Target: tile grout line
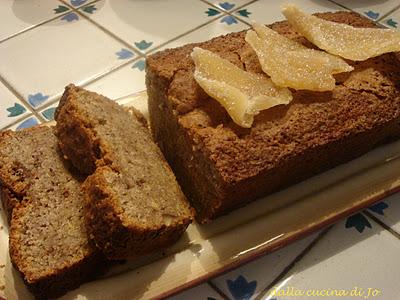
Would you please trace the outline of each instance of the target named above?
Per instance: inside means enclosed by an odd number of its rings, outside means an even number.
[[[6,126],[0,129],[0,131],[8,130],[9,129],[13,126],[14,126],[20,122],[33,116],[35,115],[31,112],[26,115],[19,118],[14,121]]]
[[[151,49],[147,52],[145,54],[146,56],[155,52],[159,49],[172,42],[175,41],[180,38],[190,34],[191,33],[201,28],[206,26],[219,19],[225,15],[228,15],[225,13],[222,15],[212,19],[193,28],[167,41],[162,43]]]
[[[85,87],[107,76],[108,75],[112,74],[117,71],[136,61],[138,61],[142,59],[146,59],[145,55],[139,55],[138,57],[134,57],[117,66],[102,74],[90,80],[81,86],[84,87]]]
[[[72,12],[74,12],[80,8],[75,8],[69,5],[66,6],[73,9],[71,9],[65,12],[58,14],[55,16],[49,19],[47,19],[39,23],[27,28],[22,30],[7,37],[1,40],[0,39],[0,44],[24,33],[32,30],[38,27],[51,22]],[[87,5],[90,4],[92,4],[99,1],[100,0],[95,0],[93,1],[88,3]],[[65,3],[60,0],[59,1],[60,3],[65,4]]]
[[[304,256],[308,254],[321,239],[329,232],[333,225],[323,230],[313,241],[308,244],[306,248],[297,255],[283,270],[279,275],[275,277],[275,279],[260,292],[257,297],[254,298],[254,300],[260,300],[264,299],[264,298],[271,289],[273,287],[286,275],[287,275],[292,268],[301,260],[302,260]]]
[[[218,6],[211,3],[206,0],[200,0],[200,1],[216,8],[224,13],[226,14],[224,15],[229,15],[237,19],[243,23],[251,27],[251,24],[240,17],[234,14],[235,13],[242,8],[250,5],[254,3],[260,1],[258,0],[253,0],[239,6],[233,9],[228,11],[226,10],[224,10],[219,7]],[[222,17],[221,15],[220,17]]]
[[[375,24],[380,25],[382,25],[378,23],[380,22],[385,18],[397,10],[400,9],[400,5],[397,5],[386,13],[381,17],[379,19],[375,20],[368,18],[370,20],[374,22]],[[347,10],[354,12],[364,17],[365,17],[363,14],[345,6],[342,4],[338,3],[334,0],[327,0],[341,7],[346,9]]]
[[[116,35],[112,32],[106,28],[95,21],[84,13],[85,12],[80,11],[80,9],[86,6],[87,5],[85,5],[76,10],[76,13],[85,19],[93,25],[105,33],[113,38],[119,42],[124,45],[131,50],[132,50],[138,55],[144,55],[144,53],[143,53],[137,49],[132,45]]]
[[[364,210],[362,213],[369,217],[371,219],[376,223],[386,230],[388,231],[394,236],[399,239],[400,239],[400,233],[399,233],[394,230],[389,226],[378,218],[371,213],[367,211]]]
[[[237,10],[249,5],[250,5],[258,1],[260,0],[252,0],[233,9],[228,11],[229,10],[221,9],[218,5],[211,3],[213,2],[209,2],[209,0],[200,0],[200,1],[216,8],[224,12],[228,13],[232,11],[237,11]]]
[[[399,5],[397,6],[396,6],[388,12],[382,16],[382,17],[377,20],[377,22],[381,22],[384,18],[388,17],[389,15],[393,13],[399,9],[400,9],[400,5]]]
[[[337,1],[331,0],[327,0],[330,2],[334,4],[347,10],[349,10],[355,12],[359,14],[359,13],[347,7],[342,4],[335,2]]]
[[[74,6],[67,1],[63,0],[57,0],[60,2],[65,5],[66,5],[74,10],[77,10],[90,4],[92,4],[96,2],[98,2],[101,0],[94,0],[77,7]]]
[[[216,292],[225,300],[231,300],[231,298],[229,297],[220,289],[211,281],[213,280],[209,280],[208,282],[207,280],[207,284]]]
[[[24,98],[21,94],[16,91],[12,85],[7,82],[0,74],[0,81],[14,96],[26,106],[26,108],[42,122],[46,121],[45,120]]]
[[[138,60],[145,58],[145,56],[144,55],[140,55],[137,57],[135,57],[128,60],[123,63],[116,66],[92,79],[79,86],[81,87],[85,87],[107,76],[108,75],[112,74],[122,68]],[[52,100],[41,106],[40,109],[43,110],[51,106],[58,101],[62,97],[60,96]]]
[[[251,25],[242,19],[238,17],[233,15],[227,11],[224,10],[212,4],[211,4],[205,0],[199,0],[199,1],[216,8],[223,14],[218,16],[206,22],[195,27],[190,30],[183,33],[163,43],[162,43],[146,52],[146,56],[153,53],[164,46],[168,44],[197,30],[208,25],[224,16],[229,15],[233,16],[239,20],[241,22],[249,26],[251,26]],[[246,4],[244,4],[236,8],[233,12],[235,12],[239,9],[243,7],[251,4],[260,0],[253,0]]]

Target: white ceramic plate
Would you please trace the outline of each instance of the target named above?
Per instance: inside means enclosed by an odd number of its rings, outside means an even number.
[[[164,252],[145,257],[140,260],[113,267],[105,277],[85,284],[61,298],[66,299],[144,299],[165,297],[227,271],[253,259],[282,247],[294,241],[331,224],[340,219],[371,205],[390,194],[400,190],[400,141],[376,149],[359,158],[279,192],[258,200],[217,220],[210,224],[200,226],[196,224],[190,225],[187,231],[178,243]],[[4,215],[0,215],[0,225],[5,227],[0,232],[0,265],[4,264],[6,268],[0,268],[0,286],[5,286],[0,295],[10,300],[32,298],[24,286],[20,277],[11,266],[8,254],[8,235]],[[147,116],[146,94],[143,92],[118,100],[121,104],[138,108]]]

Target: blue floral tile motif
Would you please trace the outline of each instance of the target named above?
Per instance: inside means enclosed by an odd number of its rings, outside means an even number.
[[[366,12],[364,12],[365,15],[374,20],[377,20],[378,19],[380,14],[377,12],[375,12],[370,10]]]
[[[398,22],[396,22],[396,21],[392,19],[389,19],[384,22],[389,26],[394,28],[398,28]]]
[[[32,117],[29,118],[25,120],[21,123],[20,123],[16,129],[17,130],[19,130],[31,127],[39,124],[38,123],[38,122],[36,118]]]
[[[238,14],[240,16],[248,18],[251,13],[251,11],[250,13],[247,9],[243,9],[236,12],[236,14]]]
[[[118,57],[118,59],[128,59],[133,57],[134,55],[135,54],[131,51],[127,49],[123,48],[121,50],[115,53]]]
[[[223,23],[227,23],[225,24],[230,25],[238,23],[238,22],[235,17],[229,15],[224,17],[223,17],[220,22]]]
[[[144,70],[146,66],[146,61],[143,59],[138,61],[134,64],[133,64],[132,68],[135,69],[137,69],[141,71],[145,71]]]
[[[53,9],[56,15],[57,14],[62,13],[68,11],[69,9],[69,8],[63,5],[59,5],[57,8]]]
[[[33,107],[37,107],[38,106],[47,100],[50,97],[47,95],[43,95],[43,94],[39,92],[40,93],[32,94],[28,95],[28,101]]]
[[[141,50],[145,50],[150,47],[153,43],[154,42],[148,42],[144,40],[143,40],[139,42],[136,42],[134,43],[137,48]]]
[[[224,3],[219,3],[219,6],[224,9],[226,10],[230,10],[236,5],[228,2],[222,2]]]
[[[369,207],[368,209],[371,211],[380,215],[384,215],[384,209],[386,209],[390,206],[388,204],[382,201],[382,202],[376,204]]]
[[[349,217],[346,222],[345,226],[346,228],[350,228],[354,227],[359,233],[362,233],[366,227],[371,228],[372,228],[371,224],[365,216],[359,213]]]
[[[10,107],[9,106],[6,110],[9,112],[8,117],[15,117],[20,115],[26,112],[26,108],[22,106],[22,105],[18,103],[14,103],[14,106]]]
[[[56,108],[57,107],[52,107],[50,108],[49,108],[43,111],[42,114],[46,119],[50,121],[53,120],[54,120],[54,115]]]
[[[64,20],[68,22],[72,22],[76,20],[79,20],[79,16],[75,13],[73,12],[69,12],[71,13],[68,13],[62,17],[61,16],[61,20]]]
[[[207,8],[209,9],[205,12],[209,17],[221,14],[221,12],[220,11],[213,8]]]
[[[234,280],[235,281],[229,280],[227,280],[227,285],[230,292],[234,298],[236,300],[247,300],[251,298],[254,294],[257,286],[257,281],[253,281],[249,282],[246,279],[246,278],[241,275]]]
[[[87,13],[92,14],[98,9],[94,6],[96,5],[89,5],[84,7],[83,6],[82,10]]]
[[[82,5],[88,1],[86,0],[71,0],[70,3],[71,5],[75,7],[78,6]]]

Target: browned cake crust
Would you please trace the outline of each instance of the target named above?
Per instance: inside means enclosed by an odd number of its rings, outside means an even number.
[[[1,186],[0,189],[0,196],[2,204],[2,206],[6,214],[8,223],[10,223],[13,209],[19,201],[18,200],[12,193],[9,189],[6,188]]]
[[[109,259],[130,258],[169,246],[180,237],[192,220],[192,212],[170,168],[163,157],[161,152],[153,141],[145,120],[141,114],[134,110],[129,112],[114,102],[98,94],[70,85],[66,89],[56,113],[57,129],[61,149],[77,168],[88,173],[94,172],[86,180],[83,187],[86,195],[86,204],[85,208],[87,228],[97,245]]]
[[[197,217],[200,222],[206,222],[248,202],[357,157],[377,146],[400,137],[400,98],[399,94],[400,76],[400,53],[391,53],[362,62],[348,62],[356,68],[352,73],[338,74],[336,88],[331,92],[293,91],[294,100],[289,105],[275,107],[257,115],[251,129],[241,128],[234,124],[227,113],[217,102],[206,95],[193,78],[194,65],[189,55],[195,46],[210,50],[247,71],[261,73],[262,71],[255,53],[244,41],[245,31],[215,38],[203,43],[193,44],[156,53],[147,59],[146,82],[149,102],[150,125],[154,137],[174,171],[185,193],[197,211]],[[375,27],[372,22],[354,13],[338,12],[316,14],[322,18],[359,27]],[[294,32],[286,21],[271,25],[272,29],[307,46],[312,47],[305,39]]]
[[[0,179],[2,186],[2,200],[11,218],[9,233],[9,245],[11,262],[20,273],[27,286],[37,298],[56,297],[90,279],[103,270],[104,262],[100,251],[90,244],[84,223],[83,210],[83,197],[80,186],[80,181],[70,173],[68,167],[59,155],[57,144],[57,140],[51,127],[37,127],[17,132],[7,131],[0,133]]]

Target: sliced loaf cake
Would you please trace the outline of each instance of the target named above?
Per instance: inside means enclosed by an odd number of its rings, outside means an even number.
[[[3,203],[11,217],[9,236],[10,257],[13,264],[20,273],[28,287],[38,298],[54,297],[62,294],[68,290],[76,287],[93,276],[101,268],[103,260],[101,253],[89,243],[83,216],[83,195],[79,178],[73,176],[64,162],[58,150],[57,139],[53,133],[53,128],[47,127],[38,127],[17,132],[7,131],[0,133],[0,179],[2,186]]]
[[[192,220],[192,212],[170,168],[164,159],[161,152],[152,140],[144,118],[135,110],[128,111],[116,103],[102,96],[69,84],[65,91],[55,115],[57,123],[56,132],[63,152],[81,172],[92,174],[85,180],[84,187],[86,198],[86,222],[88,230],[99,248],[109,259],[124,259],[147,253],[172,244],[178,239]]]
[[[190,55],[194,47],[199,47],[213,52],[248,72],[263,74],[257,55],[245,40],[246,30],[214,38],[209,41],[161,51],[149,56],[146,61],[146,80],[149,108],[150,125],[154,137],[174,171],[182,189],[197,211],[198,222],[207,222],[247,203],[357,157],[383,143],[400,138],[400,53],[390,53],[361,62],[348,62],[354,67],[354,71],[336,75],[336,88],[330,92],[293,91],[293,101],[288,105],[277,106],[262,112],[256,116],[252,127],[248,129],[237,126],[219,103],[207,95],[194,79],[194,63]],[[355,13],[345,12],[316,14],[320,18],[357,27],[373,27],[377,25]],[[298,33],[286,22],[279,22],[269,26],[275,31],[309,47],[315,47]]]

